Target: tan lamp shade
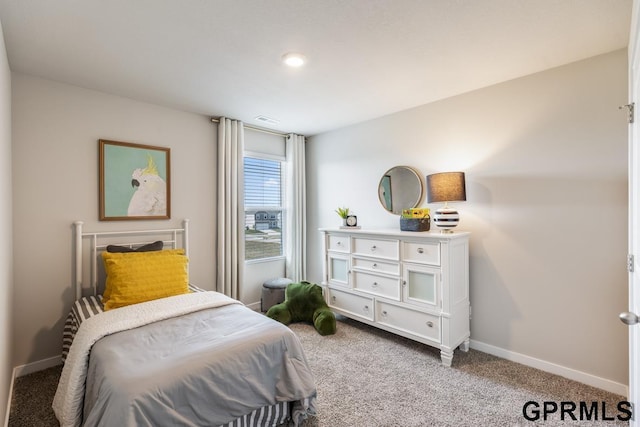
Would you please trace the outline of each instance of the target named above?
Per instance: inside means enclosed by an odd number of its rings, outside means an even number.
[[[426,183],[428,196],[428,203],[459,201],[466,201],[466,195],[465,176],[464,172],[446,172],[429,175],[426,178]]]

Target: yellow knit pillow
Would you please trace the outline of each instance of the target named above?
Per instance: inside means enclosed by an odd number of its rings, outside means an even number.
[[[127,253],[127,255],[112,255],[118,252],[111,252],[107,251],[102,253],[103,260],[105,267],[105,271],[108,279],[109,273],[107,269],[107,259],[111,260],[114,259],[119,260],[123,258],[132,260],[139,259],[141,260],[145,258],[144,256],[130,255],[132,253]],[[169,249],[167,250],[145,251],[149,257],[160,256],[183,255],[185,253],[184,249]],[[103,302],[110,300],[111,287],[108,280],[105,283],[105,288],[103,294]],[[112,265],[114,263],[108,262]]]
[[[152,252],[112,253],[102,252],[107,278],[103,297],[104,311],[116,308],[170,296],[188,293],[188,273],[187,269],[188,261],[183,249],[175,249]]]

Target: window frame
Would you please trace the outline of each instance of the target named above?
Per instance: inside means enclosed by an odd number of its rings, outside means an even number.
[[[243,194],[243,208],[244,220],[242,226],[242,231],[245,247],[243,256],[245,264],[250,264],[268,262],[286,259],[286,248],[285,223],[286,219],[285,210],[286,203],[285,199],[286,195],[285,169],[286,165],[286,157],[279,155],[259,152],[255,151],[245,150],[243,154],[243,172],[246,157],[263,160],[276,161],[280,163],[280,196],[281,206],[262,206],[255,208],[248,209],[245,204],[246,194]],[[281,217],[281,255],[266,257],[255,259],[246,259],[246,217],[248,213],[255,213],[262,210],[279,210]],[[245,188],[246,176],[246,170],[243,174],[243,189]]]

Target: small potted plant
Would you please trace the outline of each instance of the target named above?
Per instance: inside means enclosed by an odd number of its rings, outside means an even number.
[[[335,212],[342,218],[343,226],[347,225],[346,224],[346,220],[349,215],[349,208],[346,207],[342,208],[340,207],[335,210]]]

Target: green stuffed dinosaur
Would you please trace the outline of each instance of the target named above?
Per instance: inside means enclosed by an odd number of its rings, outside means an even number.
[[[288,325],[293,322],[306,322],[313,323],[317,331],[322,335],[330,335],[336,333],[336,321],[335,316],[326,303],[322,294],[322,288],[318,285],[303,281],[302,282],[289,284],[285,291],[285,302],[272,306],[266,313],[267,316],[284,324]]]

